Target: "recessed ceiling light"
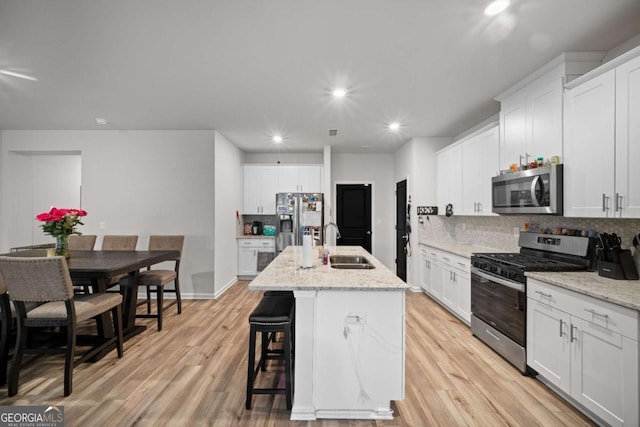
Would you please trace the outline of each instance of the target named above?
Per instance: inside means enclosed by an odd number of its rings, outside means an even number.
[[[273,142],[276,143],[281,143],[283,140],[282,136],[278,135],[274,135],[272,139]]]
[[[341,98],[345,96],[346,94],[346,90],[342,88],[336,88],[332,93],[332,95],[336,98]]]
[[[38,79],[34,77],[23,74],[5,69],[0,69],[0,74],[2,74],[13,77],[34,81],[38,81]]]
[[[107,119],[101,118],[95,118],[96,123],[99,125],[107,125],[109,123]]]
[[[510,0],[496,0],[492,2],[485,8],[484,13],[487,16],[493,16],[498,14],[502,12],[506,9],[507,9],[510,4]]]
[[[398,122],[393,122],[388,125],[388,129],[393,131],[397,131],[400,127],[400,123]]]

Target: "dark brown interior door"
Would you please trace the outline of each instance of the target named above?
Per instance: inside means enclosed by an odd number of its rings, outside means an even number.
[[[407,259],[406,248],[408,235],[407,228],[407,181],[404,180],[396,184],[396,264],[397,276],[406,282],[406,275]]]
[[[337,241],[337,245],[361,246],[371,253],[371,185],[365,184],[338,184],[336,193],[337,197],[336,210],[337,223],[342,238]]]

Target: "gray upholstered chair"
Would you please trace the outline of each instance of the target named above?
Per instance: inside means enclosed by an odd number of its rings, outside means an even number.
[[[136,250],[137,243],[138,239],[138,235],[104,235],[101,248],[104,251],[132,251]],[[110,285],[115,285],[119,283],[126,275],[124,274],[112,278]]]
[[[122,295],[114,293],[108,293],[74,296],[73,287],[65,257],[0,257],[0,274],[7,287],[10,298],[15,305],[17,322],[17,340],[8,380],[8,396],[16,395],[18,389],[19,375],[24,354],[55,353],[65,353],[64,395],[69,396],[72,391],[72,374],[75,363],[80,363],[109,348],[115,344],[119,358],[123,355],[122,336]],[[76,342],[77,326],[79,322],[91,319],[111,311],[114,327],[114,337],[105,339],[85,352],[76,360]],[[27,338],[29,328],[60,327],[66,331],[66,348],[50,348],[33,347]],[[24,305],[29,302],[42,303],[28,312]]]
[[[179,282],[179,272],[180,262],[184,241],[184,235],[151,235],[148,248],[150,251],[159,250],[174,250],[180,253],[174,260],[174,270],[158,269],[153,269],[150,267],[145,271],[140,272],[138,282],[139,286],[146,287],[146,299],[147,313],[136,315],[136,317],[143,318],[157,318],[157,327],[159,332],[162,328],[163,311],[173,305],[177,304],[177,311],[180,315],[182,311],[181,296]],[[151,314],[151,292],[152,288],[156,293],[157,310],[156,314]],[[175,299],[165,307],[164,304],[164,293],[170,293],[175,294]],[[167,284],[174,283],[173,289],[167,288]]]
[[[102,243],[102,251],[131,251],[136,250],[136,247],[138,239],[138,235],[104,235]]]
[[[69,251],[93,251],[97,237],[96,235],[74,235],[69,236],[68,245]],[[91,284],[90,280],[77,280],[73,282],[76,287],[76,293],[82,292],[87,294],[91,293]]]
[[[93,251],[97,237],[96,235],[69,235],[69,250],[74,251]]]

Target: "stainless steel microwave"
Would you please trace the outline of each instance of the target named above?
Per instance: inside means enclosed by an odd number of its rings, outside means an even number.
[[[492,212],[500,214],[542,214],[563,215],[563,170],[562,165],[551,165],[497,176],[492,178]]]

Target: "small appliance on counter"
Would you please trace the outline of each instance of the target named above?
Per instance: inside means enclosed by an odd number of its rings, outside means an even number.
[[[253,221],[252,228],[252,234],[255,235],[262,235],[263,233],[263,223],[260,221]]]
[[[639,278],[637,269],[630,250],[621,248],[621,238],[615,233],[610,234],[606,233],[601,233],[596,240],[596,251],[598,255],[598,272],[600,276],[620,280],[638,280]],[[636,235],[634,242],[638,239]]]

